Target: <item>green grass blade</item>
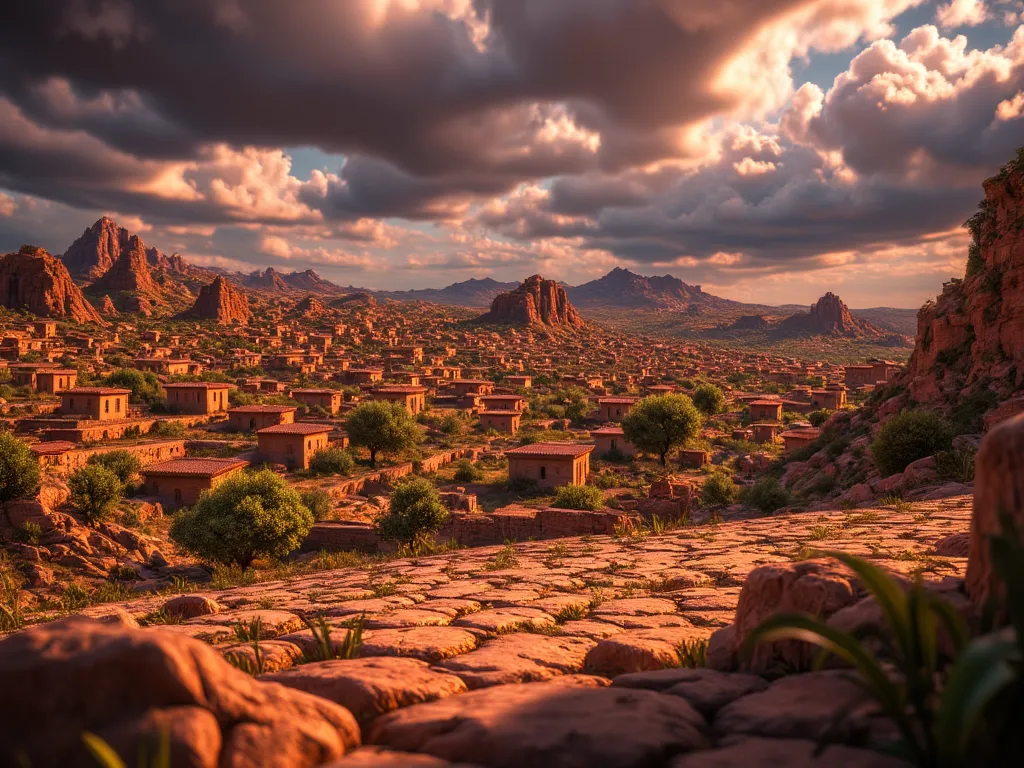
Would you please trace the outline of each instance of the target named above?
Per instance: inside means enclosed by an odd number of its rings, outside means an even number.
[[[825,554],[838,560],[852,570],[876,600],[883,612],[901,650],[905,654],[913,642],[909,632],[907,617],[907,596],[898,583],[882,569],[862,559],[847,553],[830,551]]]
[[[107,742],[98,736],[89,732],[83,732],[82,739],[87,749],[103,768],[128,768],[120,757]]]

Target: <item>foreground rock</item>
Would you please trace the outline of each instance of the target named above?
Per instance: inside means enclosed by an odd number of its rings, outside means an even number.
[[[4,695],[0,700],[0,740],[6,756],[23,754],[27,764],[35,766],[95,766],[95,760],[85,752],[81,737],[84,730],[102,737],[121,755],[132,756],[158,742],[162,728],[169,727],[173,767],[314,766],[340,757],[360,743],[358,724],[348,710],[327,700],[274,684],[259,682],[232,667],[205,643],[158,630],[137,630],[74,617],[17,634],[0,641],[0,677],[4,682]]]

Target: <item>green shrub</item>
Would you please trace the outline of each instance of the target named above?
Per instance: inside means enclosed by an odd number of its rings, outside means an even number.
[[[544,492],[540,488],[536,480],[526,477],[519,477],[515,478],[510,478],[506,483],[506,489],[508,492],[521,497],[531,497],[540,495]]]
[[[477,482],[484,478],[484,473],[479,469],[468,459],[459,459],[455,464],[454,480],[457,482]]]
[[[388,512],[376,520],[376,529],[383,538],[410,544],[419,536],[429,533],[435,533],[448,520],[449,512],[441,501],[437,488],[427,480],[422,478],[415,478],[399,484],[390,494]]]
[[[552,506],[563,509],[584,510],[598,510],[604,507],[604,495],[601,489],[592,485],[564,485],[557,489],[555,499]]]
[[[9,432],[0,432],[0,504],[16,499],[32,495],[39,486],[40,472],[38,459],[28,446]]]
[[[272,471],[265,469],[231,476],[210,492],[205,492],[193,508],[177,513],[171,529],[171,537],[178,545],[200,557],[229,566],[236,565],[245,571],[257,557],[283,557],[301,546],[314,521],[312,514],[288,483]]]
[[[327,519],[334,507],[333,500],[329,492],[321,489],[315,489],[301,494],[302,503],[308,508],[313,515],[315,521],[319,522]]]
[[[937,472],[941,478],[965,483],[974,481],[976,450],[972,448],[962,448],[946,451],[940,451],[936,454]]]
[[[159,420],[151,428],[149,434],[155,436],[170,438],[178,438],[183,437],[186,431],[184,424],[178,421]]]
[[[903,471],[912,462],[950,448],[954,434],[952,427],[947,420],[940,415],[930,411],[918,410],[902,412],[885,422],[871,446],[871,450],[875,465],[884,476],[889,476]]]
[[[123,368],[114,371],[103,380],[104,386],[123,388],[131,390],[129,397],[130,402],[153,404],[163,400],[160,389],[159,379],[153,372],[144,372],[130,368]]]
[[[658,455],[662,467],[667,464],[667,454],[674,448],[679,447],[699,433],[703,421],[701,413],[688,396],[675,394],[646,397],[636,403],[622,422],[624,437],[641,451]]]
[[[375,466],[378,452],[397,453],[417,445],[422,439],[422,433],[413,417],[402,404],[383,401],[372,401],[359,405],[348,414],[345,425],[352,445],[366,448],[369,452],[371,466]]]
[[[832,413],[829,409],[819,409],[808,414],[807,419],[813,427],[821,427],[828,419]]]
[[[97,465],[105,467],[115,474],[123,485],[131,483],[138,474],[141,468],[141,460],[129,450],[119,449],[90,456],[87,463],[91,465]]]
[[[736,487],[731,477],[723,472],[714,472],[704,481],[701,492],[701,500],[704,505],[711,506],[731,504],[736,496]]]
[[[693,393],[692,398],[693,403],[705,416],[711,416],[720,413],[725,408],[725,396],[722,390],[718,387],[709,383],[700,385]]]
[[[309,473],[315,476],[328,475],[350,475],[356,463],[350,453],[340,447],[328,447],[318,451],[310,458]]]
[[[770,513],[777,509],[787,506],[790,502],[790,495],[774,477],[763,477],[752,486],[744,490],[741,495],[741,500],[746,504],[754,507],[766,514]]]
[[[68,481],[71,502],[89,524],[96,525],[110,516],[123,494],[123,487],[116,474],[104,466],[96,464],[86,464],[71,475]]]

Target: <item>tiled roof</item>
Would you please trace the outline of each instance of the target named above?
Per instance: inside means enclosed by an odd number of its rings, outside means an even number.
[[[71,389],[65,390],[60,394],[65,395],[127,395],[132,393],[130,389],[103,387],[77,387]]]
[[[317,394],[319,395],[342,394],[341,390],[321,389],[292,389],[289,394]]]
[[[591,430],[590,434],[593,436],[597,435],[604,436],[619,436],[624,434],[622,427],[606,426]]]
[[[373,391],[377,393],[411,394],[421,394],[427,391],[427,387],[412,385],[407,386],[397,385],[386,386],[375,388]]]
[[[141,474],[146,475],[201,476],[211,477],[219,475],[229,471],[247,466],[249,462],[241,459],[223,458],[180,458],[154,464],[140,470]]]
[[[782,406],[783,402],[780,400],[754,400],[749,403],[749,405],[760,406]]]
[[[599,404],[633,404],[637,402],[637,398],[627,397],[601,397],[597,399]]]
[[[230,389],[233,385],[221,382],[178,382],[176,383],[170,383],[163,385],[165,389],[180,388],[193,388],[216,389]]]
[[[297,410],[297,406],[273,405],[248,405],[246,406],[240,406],[229,409],[228,413],[282,413],[293,412]]]
[[[505,451],[506,455],[526,458],[533,457],[580,457],[593,451],[595,446],[591,444],[584,444],[552,442],[548,443],[539,443],[518,447]]]
[[[480,416],[521,416],[523,412],[516,410],[509,409],[503,410],[489,410],[481,411],[477,414]]]
[[[276,425],[257,430],[257,435],[266,434],[281,434],[306,435],[330,432],[332,428],[330,425],[326,425],[309,423],[296,423],[294,424],[284,424]]]

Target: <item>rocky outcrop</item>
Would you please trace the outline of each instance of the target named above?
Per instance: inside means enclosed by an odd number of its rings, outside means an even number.
[[[178,317],[190,319],[216,320],[219,324],[242,323],[248,323],[251,318],[251,312],[245,294],[236,289],[222,276],[218,276],[208,285],[202,288],[193,306]]]
[[[126,246],[112,266],[91,286],[94,291],[129,292],[151,295],[158,293],[158,287],[151,275],[143,241],[136,235],[131,235]]]
[[[325,306],[318,300],[313,297],[307,297],[296,304],[291,313],[307,319],[313,319],[322,316],[326,310]]]
[[[3,306],[12,309],[25,309],[41,317],[64,319],[80,323],[92,322],[103,324],[103,320],[73,281],[65,265],[58,259],[41,248],[25,245],[16,253],[8,253],[0,259],[0,294],[3,298]]]
[[[489,312],[476,319],[478,323],[513,324],[541,324],[549,326],[580,327],[586,325],[578,312],[571,304],[564,288],[554,281],[544,279],[538,274],[526,279],[516,290],[500,294],[493,301]]]
[[[131,234],[108,217],[104,216],[87,229],[63,254],[62,259],[71,274],[76,278],[92,280],[104,275],[120,257],[123,251],[127,249]]]
[[[285,293],[289,292],[289,287],[279,273],[271,267],[269,267],[262,272],[253,272],[244,279],[244,287],[277,293]]]
[[[727,328],[727,330],[761,331],[768,330],[771,325],[767,319],[760,315],[745,315],[740,317]]]
[[[377,305],[377,299],[371,294],[365,291],[359,291],[359,292],[348,294],[330,302],[331,308],[345,308],[354,306],[373,307]]]
[[[276,684],[260,682],[231,666],[214,648],[184,635],[74,617],[16,634],[0,641],[0,672],[7,695],[0,707],[0,740],[8,754],[21,755],[26,765],[95,766],[84,745],[82,732],[91,732],[104,740],[113,751],[129,761],[160,742],[162,731],[169,744],[168,765],[188,767],[264,765],[271,754],[273,765],[305,767],[334,761],[360,744],[359,726],[348,710],[325,699]]]
[[[798,313],[784,319],[777,328],[782,335],[824,335],[853,338],[883,338],[888,335],[877,326],[853,316],[845,303],[835,294],[828,292],[811,307],[808,314]]]
[[[104,295],[100,303],[99,312],[105,316],[117,316],[119,313],[109,295]]]
[[[1024,391],[1024,153],[994,177],[983,182],[985,197],[975,215],[966,224],[972,235],[965,278],[948,281],[938,299],[926,303],[919,312],[916,344],[905,375],[900,381],[915,401],[935,407],[967,407],[979,416]]]
[[[723,301],[702,291],[701,286],[692,286],[670,275],[649,277],[636,274],[624,268],[618,267],[597,280],[566,289],[570,299],[579,306],[594,307],[630,307],[641,308],[686,309],[694,304],[719,303]]]

